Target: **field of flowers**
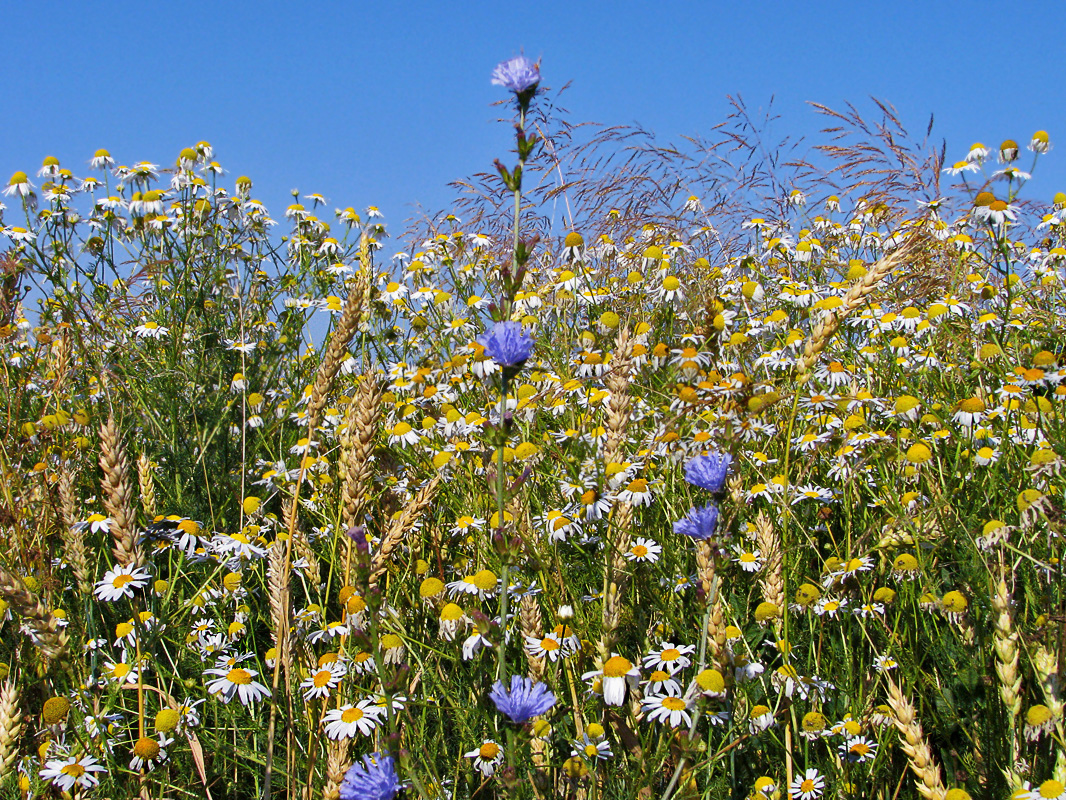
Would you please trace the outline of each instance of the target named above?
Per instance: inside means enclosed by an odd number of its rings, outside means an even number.
[[[321,195],[300,196],[275,220],[245,177],[227,178],[206,141],[182,151],[170,169],[146,162],[123,166],[99,149],[82,177],[47,157],[38,173],[14,173],[4,193],[0,287],[0,527],[0,795],[4,798],[660,798],[1030,798],[1066,800],[1062,667],[1066,609],[1062,572],[1066,439],[1066,194],[1049,203],[1024,198],[1023,158],[1050,159],[1048,134],[971,150],[955,165],[901,156],[895,166],[839,138],[862,121],[845,115],[825,152],[841,169],[818,174],[807,163],[749,175],[766,204],[762,212],[710,191],[655,205],[663,159],[648,167],[655,192],[627,182],[642,161],[604,159],[570,184],[535,183],[559,174],[567,153],[536,65],[518,56],[495,69],[516,132],[512,162],[467,185],[466,205],[407,238],[415,244],[390,259],[378,210],[328,209]],[[544,222],[545,205],[566,198],[574,216],[561,233]]]

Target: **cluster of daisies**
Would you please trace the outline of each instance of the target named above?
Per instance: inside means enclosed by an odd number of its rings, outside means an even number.
[[[74,670],[81,684],[42,715],[40,751],[17,762],[26,793],[34,779],[68,792],[87,791],[123,768],[139,774],[170,763],[210,708],[213,719],[262,721],[275,696],[275,674],[292,675],[288,693],[308,710],[302,730],[353,750],[340,796],[390,799],[401,791],[404,756],[386,734],[456,700],[473,721],[443,736],[479,781],[512,764],[503,725],[573,780],[605,775],[629,748],[613,720],[629,712],[644,743],[699,736],[724,749],[753,739],[771,750],[779,728],[791,725],[811,758],[786,786],[770,775],[755,779],[752,797],[820,798],[834,780],[884,774],[894,715],[881,703],[887,674],[920,660],[898,644],[917,625],[977,649],[980,605],[962,563],[976,558],[984,574],[1014,561],[1019,588],[1054,609],[1061,551],[1062,442],[1066,363],[1060,326],[1066,265],[1066,196],[1033,221],[1038,243],[1022,241],[1018,145],[999,148],[1000,168],[954,221],[945,200],[926,201],[908,230],[893,229],[881,204],[859,198],[849,210],[833,195],[819,208],[799,189],[786,197],[790,216],[745,219],[733,250],[718,251],[697,198],[672,225],[650,224],[634,236],[607,231],[589,243],[576,231],[532,261],[509,302],[510,318],[491,322],[495,242],[446,218],[438,233],[374,272],[362,345],[343,355],[319,426],[308,431],[315,354],[282,344],[343,312],[348,281],[384,237],[378,210],[336,209],[332,225],[316,216],[326,199],[314,193],[287,207],[286,273],[311,278],[282,280],[267,269],[273,220],[242,177],[224,190],[210,144],[185,149],[168,172],[147,161],[121,167],[103,150],[90,163],[100,177],[77,178],[49,157],[36,178],[16,172],[4,193],[38,213],[39,227],[4,226],[13,251],[28,260],[48,237],[69,236],[103,259],[111,242],[135,243],[161,264],[178,248],[212,239],[241,254],[205,287],[205,306],[221,318],[211,391],[227,400],[213,435],[240,446],[243,492],[212,527],[178,514],[148,518],[137,532],[146,563],[113,563],[105,556],[115,520],[100,512],[99,488],[87,479],[75,486],[76,534],[95,546],[87,600],[71,559],[58,549],[45,583],[26,562],[25,587],[48,601],[56,628],[82,636]],[[91,474],[96,425],[113,401],[112,375],[64,349],[73,323],[104,353],[157,363],[172,342],[190,359],[202,343],[185,326],[180,286],[163,277],[136,298],[137,318],[31,323],[17,312],[0,339],[6,370],[27,399],[12,431],[27,446],[11,465],[29,487],[60,485],[60,472]],[[339,452],[358,374],[369,370],[381,383],[380,426],[372,443],[374,509],[363,540],[372,555],[388,522],[436,475],[446,488],[391,558],[379,597],[339,579],[345,542],[335,523],[345,477]],[[912,232],[927,236],[958,276],[929,293],[895,291],[907,263],[857,309],[844,308],[855,282]],[[300,481],[301,546],[292,558],[294,665],[282,665],[264,630],[272,602],[270,550],[287,535],[279,508]],[[623,505],[634,513],[623,553],[631,624],[613,652],[594,658],[615,521]],[[1056,681],[1045,675],[1014,726],[1026,748],[1061,747],[1062,702]],[[724,598],[721,647],[709,658],[699,621],[709,600],[692,565],[699,547],[709,547]],[[535,64],[518,60],[500,65],[496,81],[527,101],[540,81]],[[846,312],[838,332],[801,382],[793,380],[814,328]],[[25,623],[0,630],[10,664],[39,634]],[[543,666],[537,677],[489,675],[503,654]],[[985,515],[944,530],[942,510],[967,498]],[[990,152],[976,145],[950,174],[975,181]],[[518,503],[501,511],[491,496],[501,461]],[[1064,798],[1055,778],[1019,787],[1015,798]],[[141,484],[164,488],[179,465],[149,463]],[[192,694],[179,703],[154,699],[178,675]],[[158,388],[191,399],[201,389],[175,380]],[[149,713],[128,701],[150,686]],[[624,405],[624,429],[610,428],[610,413]],[[398,692],[385,675],[417,675]],[[36,487],[19,495],[29,509],[43,495]],[[496,535],[505,528],[521,535],[520,549]],[[1035,155],[1046,153],[1046,133],[1029,144]]]

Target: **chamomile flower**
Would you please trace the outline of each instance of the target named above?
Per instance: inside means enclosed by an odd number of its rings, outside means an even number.
[[[838,749],[843,757],[854,763],[859,763],[873,759],[877,753],[878,746],[876,742],[864,736],[848,736],[844,742],[839,745]]]
[[[589,681],[599,680],[602,688],[604,702],[608,705],[620,706],[624,701],[627,685],[631,688],[635,688],[640,676],[639,669],[626,659],[616,654],[615,653],[605,662],[602,669],[588,672],[582,675],[582,680]]]
[[[825,779],[816,768],[808,768],[802,776],[798,775],[794,778],[789,788],[789,800],[816,800],[821,797],[825,786]]]
[[[645,697],[642,702],[642,708],[647,714],[648,719],[664,724],[669,724],[673,729],[682,724],[691,725],[691,715],[689,711],[690,702],[685,698],[668,694],[658,694]]]
[[[204,676],[212,675],[218,676],[207,682],[206,687],[209,694],[217,697],[224,703],[228,704],[234,697],[238,698],[243,705],[250,705],[259,700],[270,696],[271,692],[267,687],[253,680],[259,673],[255,670],[235,667],[227,669],[223,667],[205,670]]]
[[[96,758],[86,755],[79,759],[72,756],[67,758],[47,761],[44,767],[39,774],[40,778],[49,782],[62,791],[71,792],[76,785],[85,788],[91,788],[99,785],[99,779],[95,773],[106,773],[107,769],[99,763]]]
[[[624,554],[624,558],[629,561],[638,561],[650,563],[657,561],[662,551],[662,546],[653,540],[641,537],[638,537],[628,551]]]
[[[665,670],[673,674],[690,665],[691,661],[687,656],[695,651],[695,645],[674,645],[672,642],[660,642],[659,648],[650,652],[642,661],[643,666],[647,668]]]
[[[143,770],[148,771],[167,760],[168,756],[165,748],[173,743],[174,739],[167,736],[163,733],[158,733],[158,739],[146,736],[139,738],[132,748],[133,756],[130,762],[129,769],[136,771]]]
[[[572,748],[571,756],[581,757],[590,762],[598,760],[605,760],[614,756],[609,741],[602,739],[598,741],[592,741],[586,732],[581,739],[572,741]]]
[[[1027,800],[1066,800],[1066,786],[1061,782],[1055,779],[1049,779],[1036,788],[1031,790],[1026,796]]]
[[[503,750],[496,742],[486,739],[480,747],[464,754],[464,757],[474,759],[474,767],[487,778],[493,775],[497,766],[502,762],[504,754]]]
[[[325,731],[328,738],[336,740],[353,738],[357,735],[370,736],[378,725],[381,717],[382,709],[371,700],[365,698],[354,705],[346,704],[327,712],[324,718]]]
[[[121,598],[132,598],[136,590],[140,589],[147,585],[151,577],[147,570],[119,565],[105,573],[104,578],[95,585],[94,596],[106,602],[113,602]]]
[[[304,689],[304,700],[309,701],[315,698],[323,698],[328,697],[332,689],[336,688],[342,677],[348,672],[345,664],[339,661],[335,661],[323,665],[300,684],[300,688]]]

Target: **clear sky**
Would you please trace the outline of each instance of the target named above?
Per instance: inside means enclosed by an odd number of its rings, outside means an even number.
[[[0,97],[0,181],[18,169],[34,174],[47,154],[83,177],[94,149],[107,147],[121,164],[144,160],[171,166],[182,148],[203,139],[211,142],[230,182],[242,173],[255,181],[254,193],[279,219],[292,189],[323,194],[333,207],[378,205],[397,234],[419,205],[444,210],[453,195],[448,182],[488,168],[511,144],[511,130],[495,121],[506,109],[491,107],[507,93],[489,83],[495,63],[520,52],[542,60],[543,85],[557,88],[570,81],[564,104],[574,120],[612,124],[639,123],[665,141],[707,132],[729,112],[727,95],[740,94],[751,108],[763,107],[775,95],[776,132],[813,137],[823,123],[806,101],[873,111],[870,95],[892,103],[911,132],[920,134],[935,113],[934,135],[948,140],[948,162],[962,158],[974,140],[993,146],[1009,136],[1025,146],[1034,130],[1047,129],[1056,148],[1042,163],[1023,196],[1045,200],[1066,187],[1066,97],[1061,80],[1066,3],[924,0],[811,2],[555,2],[258,2],[9,2],[0,4]]]

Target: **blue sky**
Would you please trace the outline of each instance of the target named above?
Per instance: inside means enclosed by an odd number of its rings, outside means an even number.
[[[511,145],[509,128],[494,121],[506,110],[490,105],[506,94],[488,80],[495,63],[520,51],[541,60],[544,85],[572,84],[564,99],[572,120],[612,124],[639,123],[665,141],[708,131],[730,111],[726,95],[740,94],[754,110],[775,99],[777,133],[804,136],[813,144],[822,121],[806,101],[871,110],[870,95],[892,103],[913,133],[923,133],[930,114],[935,114],[934,134],[948,141],[948,161],[962,157],[973,140],[995,145],[1008,136],[1025,145],[1033,131],[1046,128],[1054,145],[1066,136],[1066,106],[1059,76],[1066,23],[1065,3],[919,2],[711,2],[365,3],[350,2],[5,3],[0,68],[4,115],[0,130],[0,180],[17,170],[35,173],[45,155],[54,155],[81,177],[94,150],[106,146],[122,164],[142,160],[171,165],[182,147],[210,140],[230,182],[243,173],[255,181],[254,194],[279,217],[293,190],[322,193],[334,207],[378,205],[396,233],[419,204],[434,211],[447,207],[453,195],[448,182],[488,168]],[[1065,139],[1040,165],[1024,196],[1044,200],[1066,187]]]

